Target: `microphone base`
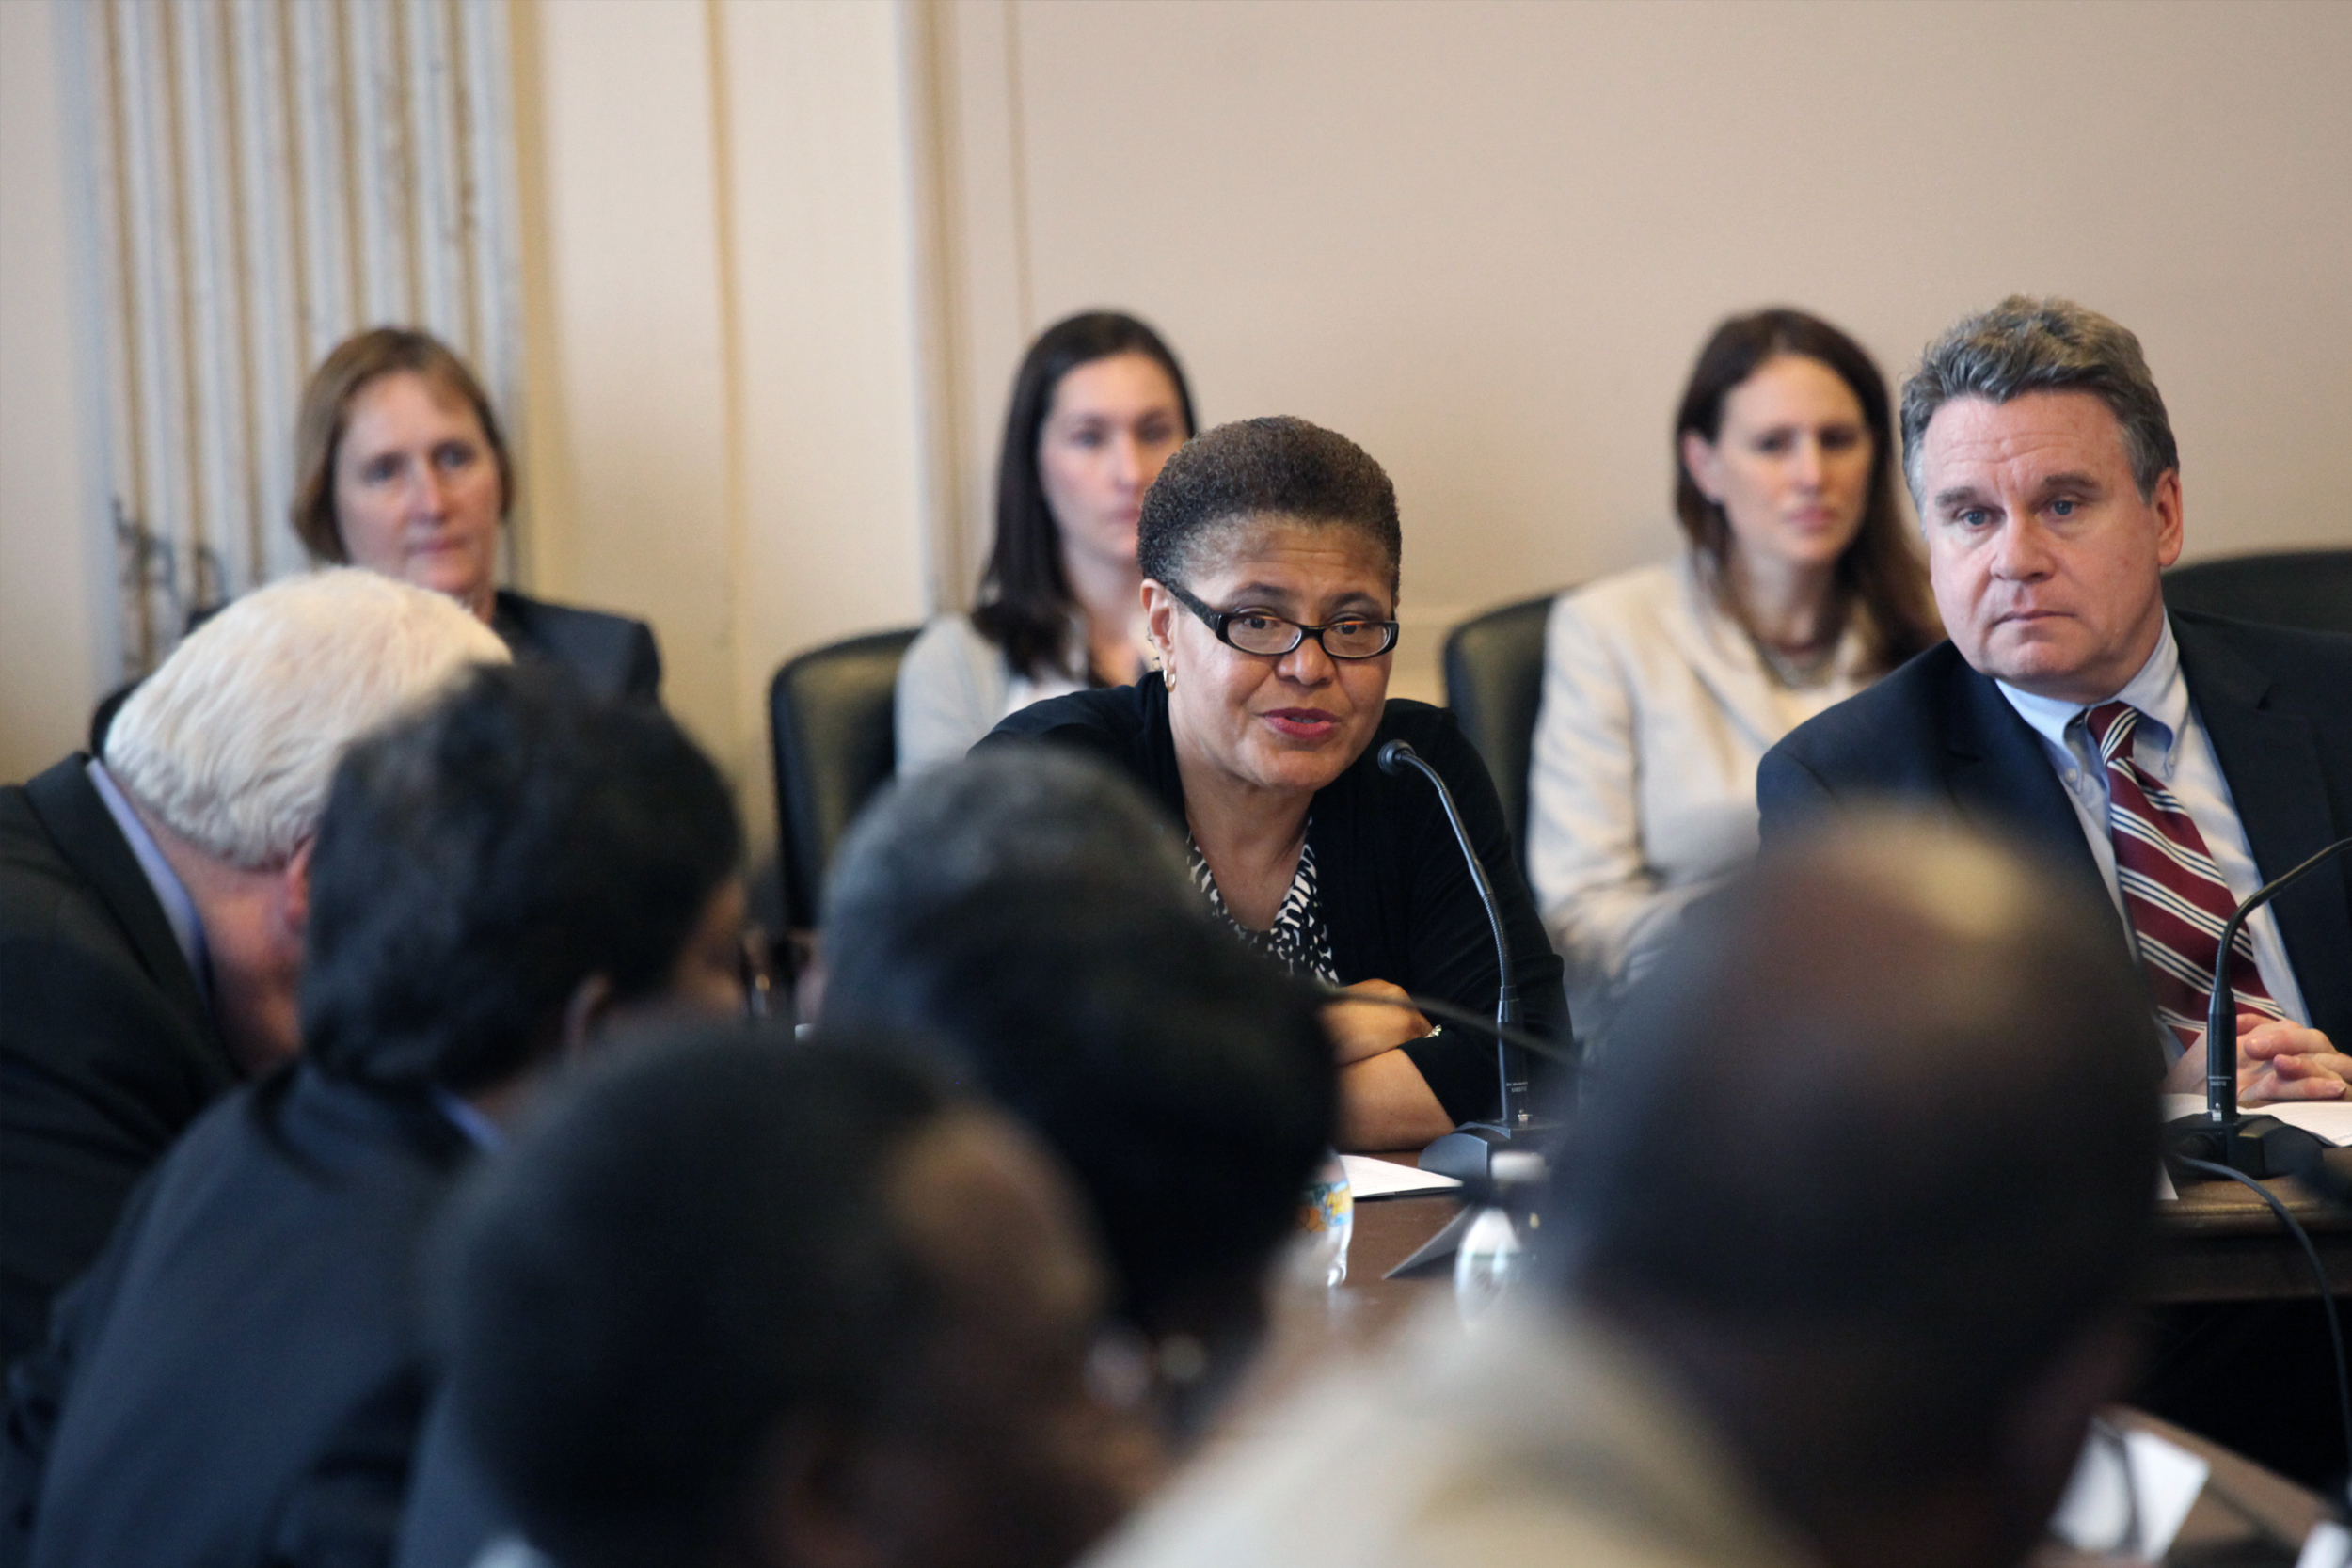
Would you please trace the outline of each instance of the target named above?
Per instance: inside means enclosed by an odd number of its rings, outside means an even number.
[[[2302,1173],[2312,1158],[2313,1135],[2269,1116],[2240,1116],[2219,1123],[2200,1113],[2166,1123],[2165,1145],[2168,1154],[2207,1161],[2260,1180]]]
[[[1454,1178],[1471,1185],[1484,1185],[1489,1179],[1492,1154],[1516,1148],[1540,1149],[1559,1129],[1555,1121],[1534,1118],[1509,1126],[1491,1122],[1469,1123],[1433,1141],[1421,1152],[1419,1169]]]

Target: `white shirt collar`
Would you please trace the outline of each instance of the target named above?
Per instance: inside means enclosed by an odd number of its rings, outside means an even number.
[[[2106,701],[2121,701],[2137,709],[2144,720],[2135,733],[2135,750],[2145,763],[2151,760],[2150,751],[2137,744],[2142,737],[2153,743],[2158,773],[2169,775],[2188,717],[2188,694],[2181,672],[2177,646],[2168,617],[2162,621],[2158,641],[2140,670]],[[2040,736],[2061,750],[2068,749],[2068,730],[2091,705],[2036,695],[2004,682],[1995,683],[2006,700]]]
[[[210,1002],[209,958],[201,924],[191,896],[145,825],[102,761],[94,759],[87,765],[87,774],[149,881],[207,1006]]]

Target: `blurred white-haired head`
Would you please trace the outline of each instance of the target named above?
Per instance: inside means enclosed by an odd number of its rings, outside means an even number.
[[[369,571],[345,567],[283,580],[245,594],[192,633],[126,701],[108,733],[103,761],[119,784],[169,830],[210,856],[248,870],[282,863],[315,830],[337,762],[352,739],[437,694],[475,664],[506,662],[511,656],[495,633],[453,599]]]

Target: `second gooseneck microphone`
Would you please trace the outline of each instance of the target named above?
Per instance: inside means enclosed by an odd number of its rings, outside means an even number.
[[[1417,771],[1435,789],[1491,927],[1496,948],[1500,984],[1497,1001],[1496,1022],[1508,1026],[1520,1022],[1520,1006],[1512,958],[1499,906],[1490,879],[1470,841],[1451,791],[1441,776],[1406,741],[1392,738],[1379,747],[1375,759],[1383,772],[1397,778]],[[1527,1122],[1527,1076],[1523,1055],[1501,1038],[1497,1044],[1500,1086],[1499,1121],[1503,1131]]]
[[[2342,1177],[2322,1163],[2327,1147],[2312,1134],[2270,1117],[2243,1115],[2237,1102],[2235,1007],[2228,970],[2236,937],[2249,915],[2327,862],[2352,849],[2352,837],[2331,843],[2248,896],[2238,905],[2221,930],[2211,983],[2205,1037],[2207,1106],[2202,1116],[2180,1118],[2169,1125],[2173,1151],[2260,1178],[2296,1174],[2332,1195],[2343,1186]]]

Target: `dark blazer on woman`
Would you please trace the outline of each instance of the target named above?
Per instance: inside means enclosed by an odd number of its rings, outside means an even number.
[[[632,697],[658,701],[661,669],[658,646],[647,625],[627,617],[536,600],[506,589],[497,592],[491,626],[518,659],[538,658],[561,664],[590,692],[600,697]]]
[[[1322,911],[1342,983],[1375,978],[1491,1017],[1500,979],[1491,927],[1436,793],[1420,775],[1391,778],[1374,761],[1380,746],[1395,737],[1407,741],[1448,783],[1501,907],[1528,1029],[1565,1045],[1570,1034],[1562,967],[1540,925],[1492,781],[1450,712],[1422,703],[1391,699],[1366,752],[1313,798],[1307,836],[1315,855]],[[1136,780],[1182,823],[1184,802],[1164,684],[1152,674],[1135,686],[1086,691],[1038,703],[1005,719],[981,746],[1041,739],[1091,751]],[[1441,1027],[1435,1037],[1404,1047],[1448,1114],[1458,1122],[1493,1117],[1499,1093],[1493,1040],[1458,1027]]]
[[[31,1564],[55,1565],[381,1562],[389,1559],[418,1430],[429,1397],[416,1275],[420,1239],[473,1146],[431,1102],[395,1098],[296,1066],[218,1103],[190,1129],[125,1211],[123,1222],[88,1275],[59,1299],[49,1343],[15,1369],[0,1460],[0,1560],[21,1551],[29,1521]]]

